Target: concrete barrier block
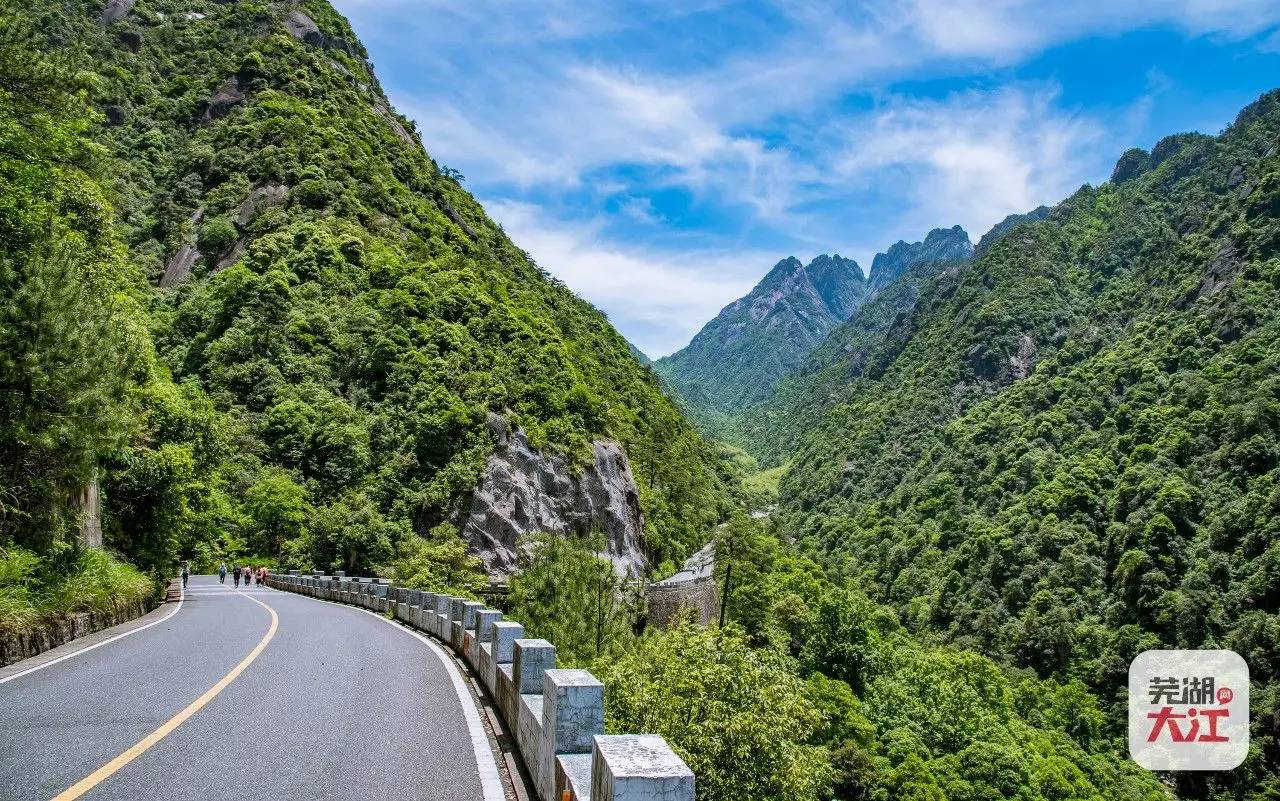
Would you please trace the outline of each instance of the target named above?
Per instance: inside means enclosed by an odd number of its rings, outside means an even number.
[[[521,639],[513,641],[513,676],[516,694],[531,694],[540,695],[544,688],[544,675],[546,671],[555,667],[555,646],[543,639]]]
[[[556,756],[556,773],[554,797],[558,801],[568,792],[571,801],[590,801],[592,760],[594,754],[564,754]]]
[[[464,652],[467,663],[476,671],[480,671],[482,676],[480,657],[480,646],[488,642],[493,623],[501,619],[502,614],[500,611],[482,607],[475,612],[473,628],[464,633]]]
[[[503,664],[512,662],[514,658],[514,642],[524,637],[524,626],[514,621],[497,621],[492,625],[490,641],[493,647],[494,664]]]
[[[487,662],[483,665],[482,678],[490,692],[496,699],[498,692],[498,676],[500,666],[512,663],[514,640],[524,637],[524,630],[521,624],[510,621],[496,621],[491,628],[489,641],[486,645]]]
[[[464,635],[475,627],[475,616],[484,607],[483,602],[469,601],[462,601],[461,612],[461,617],[452,621],[461,625],[453,629],[451,640],[454,650],[465,658],[465,650]]]
[[[454,598],[445,594],[438,594],[436,598],[432,633],[442,641],[448,638],[448,621],[451,613],[451,609]]]
[[[556,773],[556,756],[563,754],[591,754],[595,736],[604,734],[604,685],[588,671],[576,669],[549,669],[544,674],[544,688],[542,702],[542,743],[540,747],[536,781],[540,795],[547,801],[555,801]]]
[[[695,775],[659,735],[600,735],[595,737],[592,758],[591,783],[591,801],[695,801]]]
[[[513,667],[511,663],[495,665],[495,687],[493,691],[495,702],[503,719],[507,723],[508,727],[514,729],[515,725],[518,720],[517,715],[515,685],[512,673]]]
[[[524,762],[536,776],[537,767],[540,763],[540,751],[543,740],[541,711],[542,701],[541,695],[519,695],[516,702],[517,722],[515,727],[517,744]],[[539,798],[543,797],[539,789]]]

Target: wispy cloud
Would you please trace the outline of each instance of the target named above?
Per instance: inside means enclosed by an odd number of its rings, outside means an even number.
[[[768,254],[752,252],[690,251],[671,252],[634,246],[626,247],[601,239],[602,222],[554,219],[534,204],[498,200],[486,202],[486,207],[516,241],[543,267],[606,313],[643,352],[656,359],[683,346],[702,323],[715,315],[722,307],[748,291],[772,262]]]
[[[1102,121],[1063,111],[1056,105],[1057,91],[1051,87],[1007,87],[989,92],[963,92],[938,100],[893,99],[851,126],[843,151],[832,162],[838,180],[856,184],[894,183],[909,199],[901,224],[913,228],[956,222],[977,236],[1008,213],[1029,209],[1047,200],[1063,197],[1079,185],[1082,176],[1096,173],[1106,129]]]
[[[685,341],[693,329],[789,251],[842,251],[864,261],[898,237],[921,237],[930,227],[961,223],[976,237],[1003,215],[1059,200],[1084,181],[1103,179],[1112,159],[1137,136],[1160,90],[1155,86],[1094,111],[1074,104],[1046,77],[1020,81],[1015,66],[1066,43],[1157,28],[1216,41],[1252,41],[1255,51],[1275,46],[1280,0],[1083,0],[1067,3],[1045,0],[809,0],[666,2],[655,0],[469,0],[336,0],[369,46],[397,107],[416,120],[433,155],[461,171],[519,243],[574,289],[603,308],[644,349],[660,354]]]

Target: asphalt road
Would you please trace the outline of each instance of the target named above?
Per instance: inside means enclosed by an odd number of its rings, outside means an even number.
[[[0,684],[0,799],[51,799],[112,764],[117,769],[82,794],[85,799],[308,799],[380,797],[448,801],[482,801],[482,787],[470,728],[451,675],[441,656],[415,636],[359,610],[260,587],[238,591],[212,577],[191,578],[181,609],[168,620],[70,658]],[[190,713],[151,746],[122,764],[130,749],[186,711]],[[188,708],[204,697],[207,702],[192,713]],[[256,659],[241,665],[260,646]],[[238,665],[242,671],[226,682]]]

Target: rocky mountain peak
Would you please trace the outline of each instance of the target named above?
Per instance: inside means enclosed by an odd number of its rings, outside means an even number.
[[[926,262],[958,261],[966,259],[973,253],[973,246],[966,231],[959,224],[949,228],[940,228],[931,230],[923,241],[911,243],[900,240],[873,259],[869,282],[873,291],[883,288],[912,266]]]

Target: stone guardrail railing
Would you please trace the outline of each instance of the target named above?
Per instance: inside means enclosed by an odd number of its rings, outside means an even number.
[[[459,655],[484,685],[511,733],[518,751],[542,801],[694,801],[695,778],[691,771],[659,735],[604,735],[604,685],[586,670],[555,668],[556,648],[546,640],[525,638],[522,624],[502,619],[502,612],[464,598],[396,587],[387,579],[349,578],[342,574],[302,576],[299,571],[267,577],[268,586],[335,602],[348,603],[377,612],[391,612],[395,618],[438,639]]]

